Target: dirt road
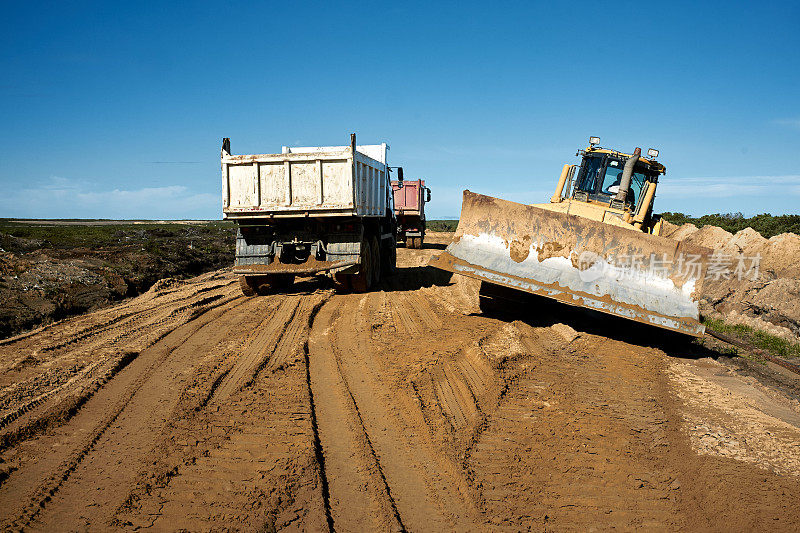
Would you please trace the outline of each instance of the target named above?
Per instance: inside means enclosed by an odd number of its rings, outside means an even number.
[[[439,245],[435,244],[423,250],[399,250],[400,273],[370,294],[335,294],[323,280],[302,280],[291,294],[244,298],[230,273],[217,272],[183,282],[164,280],[145,294],[120,305],[72,319],[0,343],[0,515],[5,530],[332,530],[485,531],[623,529],[701,530],[800,529],[800,404],[790,395],[711,358],[697,346],[662,337],[660,332],[542,304],[522,315],[490,316],[478,310],[476,285],[423,266]]]

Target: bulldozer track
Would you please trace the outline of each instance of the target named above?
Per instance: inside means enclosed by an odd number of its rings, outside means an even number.
[[[436,314],[431,305],[427,300],[416,295],[410,296],[400,293],[396,300],[391,304],[395,327],[399,326],[400,331],[410,335],[417,335],[427,330],[436,329],[441,326],[441,321]]]

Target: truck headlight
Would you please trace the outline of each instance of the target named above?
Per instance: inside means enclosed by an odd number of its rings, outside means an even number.
[[[658,156],[660,151],[652,148],[649,148],[647,153],[649,157],[654,158]]]
[[[589,140],[590,145],[596,145],[600,143],[600,138],[595,136],[591,136]]]

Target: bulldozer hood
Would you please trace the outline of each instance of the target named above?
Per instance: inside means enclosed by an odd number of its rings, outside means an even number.
[[[459,274],[632,320],[695,336],[703,335],[704,327],[700,322],[698,301],[710,250],[632,229],[611,225],[577,216],[464,191],[460,221],[452,242],[441,255],[433,258],[429,265]]]

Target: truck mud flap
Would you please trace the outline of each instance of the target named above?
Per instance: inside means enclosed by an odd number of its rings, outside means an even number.
[[[694,336],[703,335],[705,327],[700,323],[698,301],[711,250],[687,245],[674,240],[566,214],[464,191],[461,216],[453,241],[442,254],[431,259],[429,265],[445,270],[526,292],[552,298],[567,304],[583,307]]]

